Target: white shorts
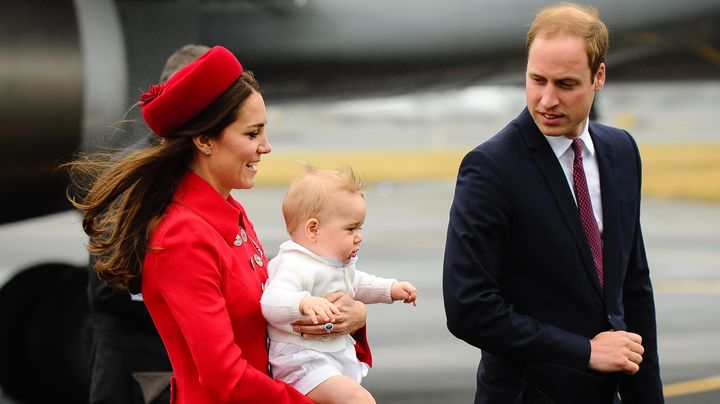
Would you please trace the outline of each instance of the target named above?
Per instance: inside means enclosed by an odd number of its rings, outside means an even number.
[[[358,360],[353,346],[349,346],[344,350],[337,352],[320,352],[299,345],[281,342],[271,341],[269,349],[269,359],[274,379],[280,380],[291,385],[305,395],[330,377],[338,375],[344,375],[360,383],[362,379],[368,372],[368,366]]]

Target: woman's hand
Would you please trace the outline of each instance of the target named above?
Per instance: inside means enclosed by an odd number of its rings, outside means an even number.
[[[367,310],[365,306],[362,302],[356,301],[343,292],[334,292],[326,295],[325,298],[332,303],[339,309],[340,313],[335,316],[335,321],[330,328],[330,333],[324,324],[316,324],[310,319],[300,320],[293,323],[293,329],[307,339],[318,339],[326,337],[330,334],[334,336],[351,334],[364,326],[367,315]]]

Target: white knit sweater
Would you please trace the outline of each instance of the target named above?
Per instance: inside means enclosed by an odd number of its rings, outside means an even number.
[[[392,303],[391,287],[395,280],[378,277],[355,269],[356,257],[347,266],[334,259],[318,256],[293,241],[285,241],[280,247],[278,255],[270,261],[268,268],[269,277],[261,301],[263,314],[268,322],[268,333],[271,340],[295,344],[323,352],[337,352],[355,343],[349,335],[329,337],[319,340],[306,340],[292,330],[291,322],[307,318],[299,313],[299,304],[306,295],[322,297],[331,292],[342,291],[357,300],[367,304],[376,303]]]

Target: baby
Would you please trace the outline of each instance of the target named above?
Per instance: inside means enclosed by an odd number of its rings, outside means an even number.
[[[333,320],[340,310],[324,297],[327,293],[341,291],[364,303],[391,303],[396,300],[415,304],[417,291],[413,284],[378,277],[356,270],[355,265],[362,237],[360,231],[366,217],[366,205],[363,193],[363,185],[350,169],[340,172],[309,167],[291,184],[283,204],[283,214],[291,240],[283,243],[277,256],[269,262],[269,277],[261,301],[263,313],[268,322],[268,332],[270,340],[269,358],[274,378],[288,383],[317,403],[375,403],[373,396],[359,384],[369,367],[357,359],[353,337],[333,332]],[[291,323],[309,316],[315,323],[324,322],[327,336],[320,339],[308,339],[293,331]]]

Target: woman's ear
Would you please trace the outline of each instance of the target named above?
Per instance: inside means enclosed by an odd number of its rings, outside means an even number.
[[[208,156],[212,154],[212,147],[210,141],[210,137],[207,135],[200,135],[193,137],[193,142],[198,150],[203,154],[208,155]]]
[[[311,218],[306,221],[304,226],[305,234],[308,239],[313,242],[317,241],[317,236],[319,228],[319,220],[316,218]]]

